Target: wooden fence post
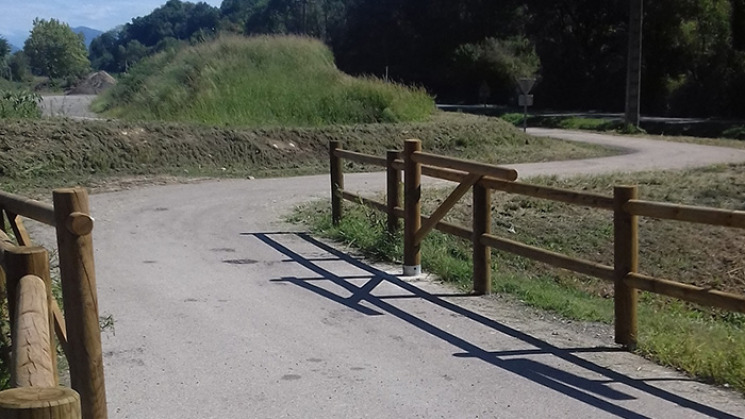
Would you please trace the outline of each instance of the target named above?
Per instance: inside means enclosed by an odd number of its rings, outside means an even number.
[[[48,252],[44,247],[16,247],[13,252],[6,252],[6,292],[8,303],[8,310],[11,327],[11,334],[14,334],[16,308],[16,298],[19,281],[26,275],[34,275],[40,278],[44,283],[46,288],[47,308],[52,307],[53,297],[51,291],[51,281]],[[54,319],[52,311],[48,310],[46,314],[48,318],[49,349],[54,377],[54,385],[58,384],[57,365],[57,356],[54,332]]]
[[[413,153],[421,151],[421,141],[414,139],[405,140],[404,149],[404,199],[405,203],[404,208],[404,257],[403,276],[417,276],[421,274],[421,242],[416,241],[416,234],[421,226],[421,165],[414,161],[412,157]]]
[[[11,340],[13,346],[11,366],[11,387],[55,387],[58,383],[56,367],[56,354],[52,351],[53,346],[53,333],[50,333],[49,317],[48,288],[44,281],[36,275],[26,275],[18,282],[16,297],[16,311]]]
[[[625,284],[624,279],[628,274],[638,270],[638,217],[629,214],[623,208],[628,201],[637,198],[637,186],[619,186],[614,188],[614,268],[615,276],[614,295],[615,317],[615,341],[633,350],[637,342],[637,308],[638,290]]]
[[[394,150],[388,150],[386,156],[387,189],[386,193],[387,203],[387,230],[390,235],[393,235],[399,228],[399,223],[398,218],[395,213],[395,209],[400,206],[400,191],[399,186],[401,182],[401,172],[397,169],[393,167],[394,162],[398,157],[398,151]]]
[[[0,418],[7,419],[81,419],[81,409],[79,396],[74,390],[64,387],[43,388],[39,387],[24,387],[7,390],[0,392]]]
[[[341,219],[343,210],[342,205],[342,198],[340,192],[344,187],[343,170],[342,159],[335,155],[335,151],[341,149],[341,144],[337,141],[330,141],[329,146],[330,165],[331,187],[332,219],[333,225],[338,225]]]
[[[83,419],[107,419],[107,411],[99,321],[99,317],[91,231],[94,224],[90,216],[87,192],[81,188],[54,189],[53,198],[59,256],[59,262],[68,339],[71,385],[80,395]]]
[[[491,189],[485,187],[478,183],[473,185],[473,277],[473,287],[474,293],[479,295],[491,293],[491,248],[482,244],[481,241],[482,234],[491,234]]]

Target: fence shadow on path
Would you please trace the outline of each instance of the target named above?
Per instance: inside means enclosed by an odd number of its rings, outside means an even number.
[[[653,386],[647,382],[671,380],[666,378],[635,379],[601,366],[575,355],[579,353],[620,351],[620,348],[560,348],[441,298],[460,295],[433,295],[395,276],[373,267],[322,242],[305,233],[272,232],[268,233],[242,233],[241,235],[254,237],[266,245],[286,256],[288,263],[297,263],[320,277],[307,278],[287,277],[271,279],[293,284],[365,315],[392,315],[429,334],[445,341],[463,351],[453,355],[460,358],[470,357],[475,358],[621,418],[646,418],[650,417],[611,402],[633,400],[634,396],[612,388],[610,384],[621,384],[645,393],[649,395],[711,417],[736,419],[739,417]],[[418,298],[532,346],[536,349],[492,352],[484,349],[428,322],[386,301],[387,299]],[[605,378],[600,380],[586,378],[527,358],[504,359],[508,356],[542,355],[550,355]],[[321,258],[307,258],[276,240],[273,236],[295,236],[331,256]],[[319,261],[341,261],[370,275],[340,276],[319,265]],[[388,282],[412,294],[399,296],[374,296],[371,292],[383,282]],[[320,280],[329,281],[351,293],[350,297],[343,297],[313,283]],[[352,279],[369,279],[364,285],[360,286],[351,283]],[[363,300],[375,309],[360,304]]]

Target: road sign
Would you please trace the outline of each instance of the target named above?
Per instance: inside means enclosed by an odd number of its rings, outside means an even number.
[[[533,78],[522,78],[518,80],[518,85],[520,89],[520,90],[524,95],[528,95],[534,84],[536,80]]]
[[[518,101],[518,105],[521,106],[532,106],[533,104],[533,100],[534,96],[532,95],[519,95]]]

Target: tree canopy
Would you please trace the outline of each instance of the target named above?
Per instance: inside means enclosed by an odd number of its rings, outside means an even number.
[[[29,37],[25,42],[23,51],[29,61],[31,68],[34,73],[52,78],[80,77],[90,69],[90,64],[83,36],[73,32],[69,25],[54,19],[47,20],[41,19],[34,19],[33,28]]]
[[[505,104],[515,100],[514,77],[528,68],[539,80],[534,90],[537,105],[561,109],[623,110],[629,13],[627,0],[499,0],[224,0],[218,9],[206,4],[170,0],[149,15],[134,19],[119,30],[102,35],[91,44],[90,55],[94,67],[119,73],[144,56],[183,44],[201,42],[223,31],[247,34],[303,34],[321,39],[330,46],[340,69],[353,75],[368,74],[425,87],[443,102],[475,102],[484,83],[489,86],[490,102]],[[745,116],[745,68],[745,0],[645,0],[644,7],[642,113],[664,115]]]

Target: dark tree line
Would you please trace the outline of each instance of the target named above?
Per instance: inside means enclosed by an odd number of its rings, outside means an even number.
[[[144,56],[178,45],[203,41],[223,31],[251,34],[304,34],[322,39],[332,48],[339,67],[350,74],[369,74],[404,83],[425,86],[439,101],[473,103],[482,100],[506,105],[515,99],[515,78],[534,75],[539,81],[534,91],[538,105],[559,109],[589,109],[622,111],[624,101],[629,5],[627,0],[352,0],[224,0],[220,7],[170,0],[148,16],[136,18],[116,31],[105,33],[91,44],[90,57],[93,67],[119,73]],[[662,115],[745,116],[745,36],[745,0],[645,0],[642,90],[642,113]]]

